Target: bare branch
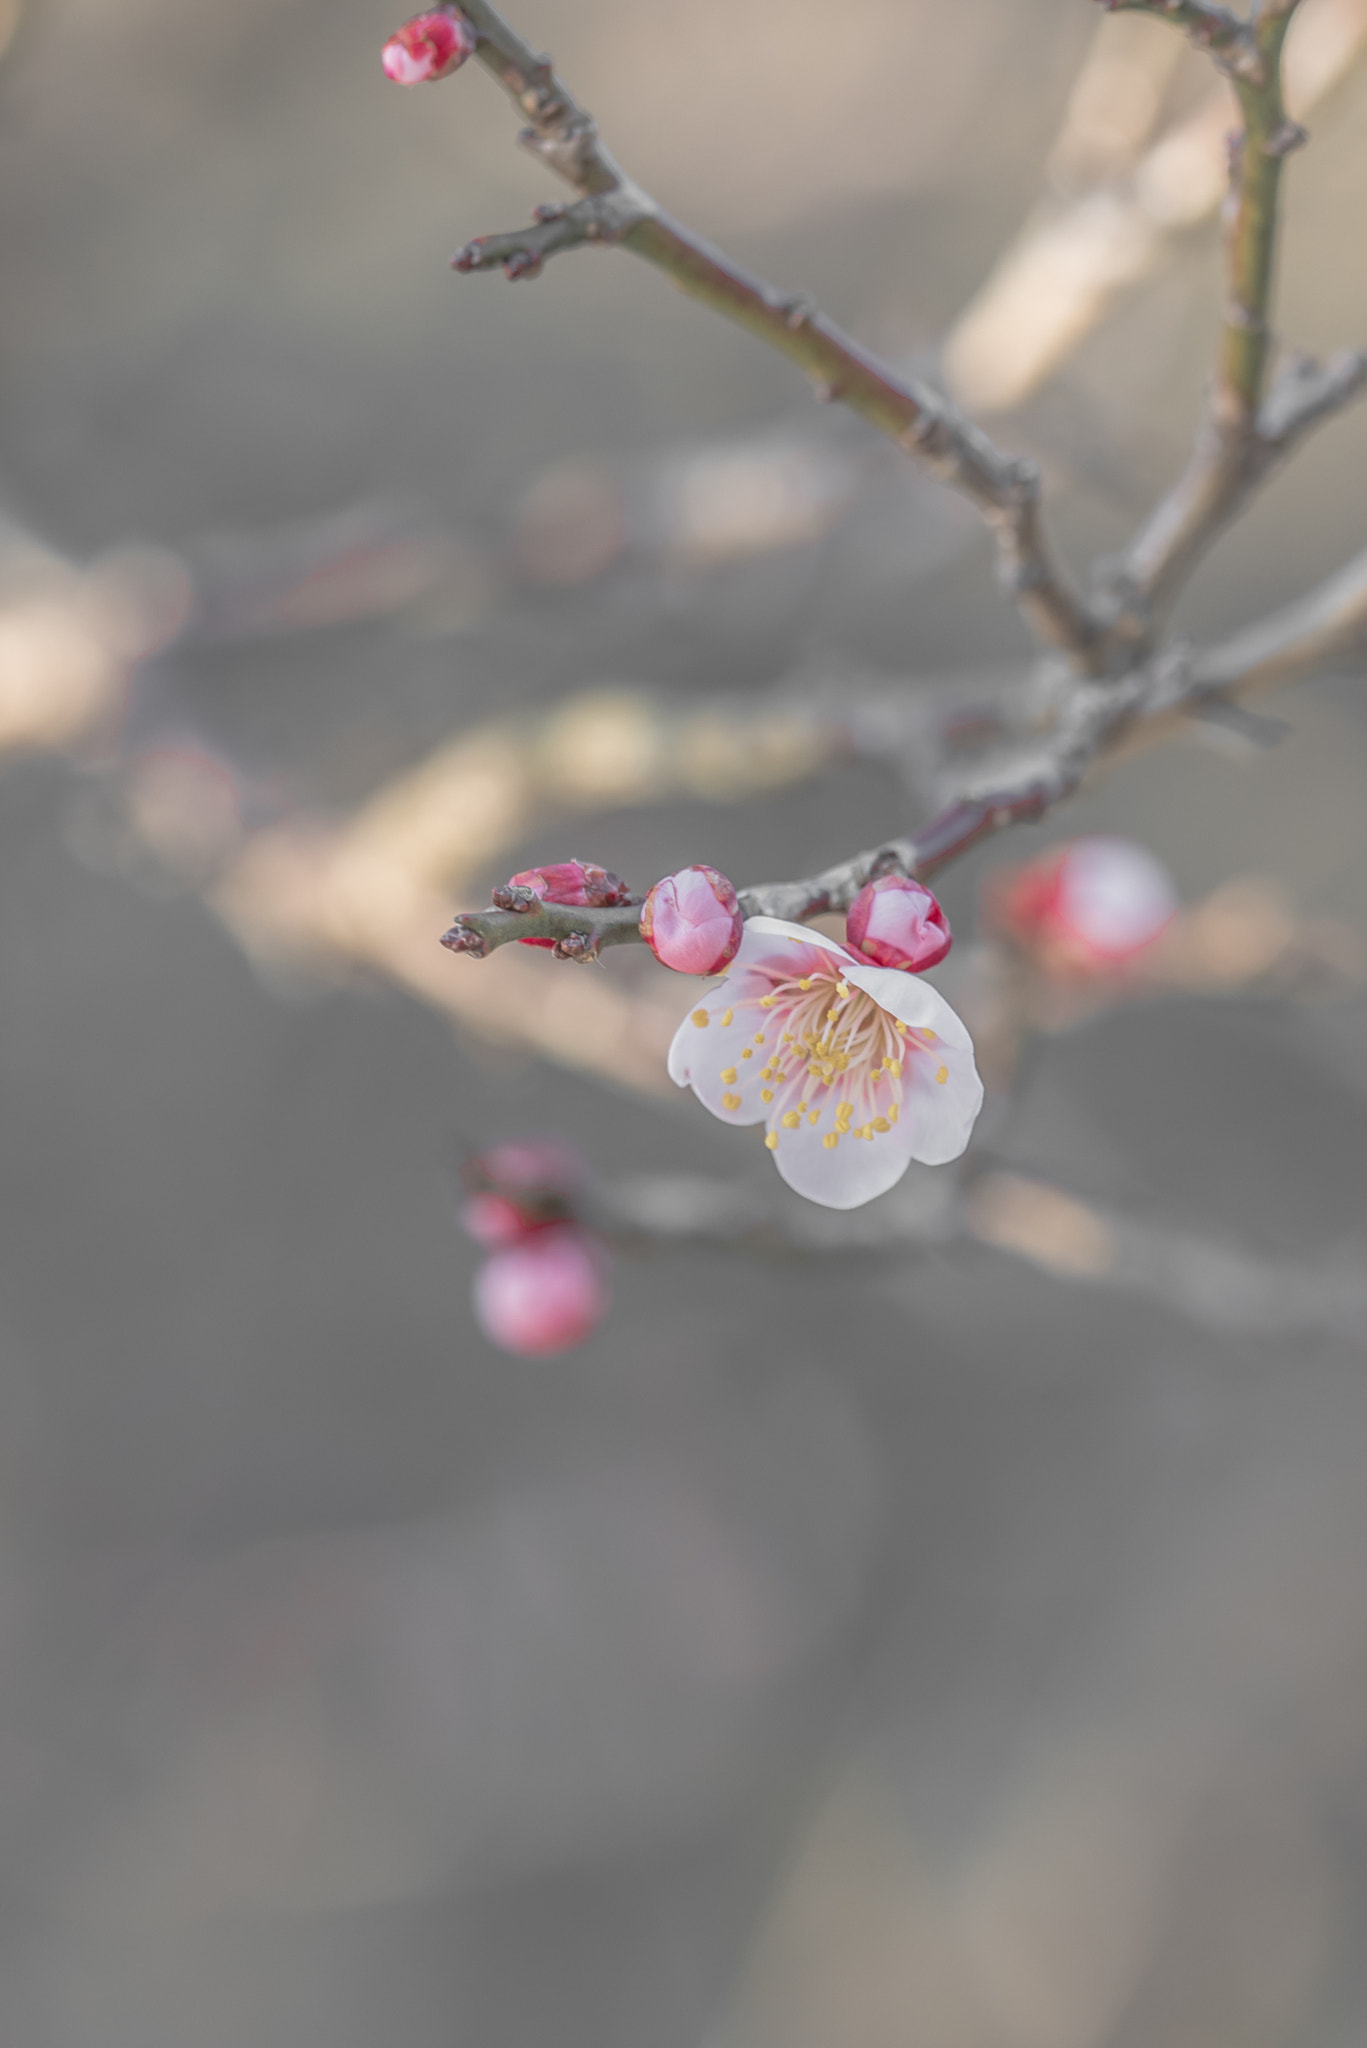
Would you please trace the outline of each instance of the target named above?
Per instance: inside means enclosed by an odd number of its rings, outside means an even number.
[[[469,0],[462,10],[479,33],[477,53],[529,120],[520,140],[595,206],[576,205],[521,232],[472,241],[454,260],[460,270],[503,266],[510,276],[531,277],[554,251],[591,241],[614,242],[664,270],[682,290],[767,342],[808,374],[822,400],[846,404],[974,502],[997,538],[1001,579],[1041,644],[1061,651],[1083,673],[1097,672],[1101,634],[1097,622],[1052,559],[1042,528],[1036,465],[1005,457],[947,398],[916,382],[899,378],[819,312],[805,295],[782,294],[667,217],[623,172],[603,146],[594,122],[548,65],[522,42],[486,0]]]
[[[874,1205],[848,1212],[823,1209],[787,1196],[769,1181],[733,1183],[683,1176],[629,1176],[598,1190],[593,1222],[624,1249],[665,1250],[689,1244],[708,1245],[740,1255],[785,1258],[872,1256],[977,1244],[1007,1252],[1067,1283],[1112,1289],[1157,1302],[1198,1326],[1226,1334],[1277,1335],[1296,1330],[1326,1330],[1362,1343],[1367,1326],[1367,1282],[1354,1258],[1316,1266],[1276,1260],[1188,1229],[1177,1230],[1095,1205],[1044,1181],[998,1169],[979,1170],[964,1181],[938,1172],[914,1173]]]
[[[1149,646],[1164,614],[1209,547],[1305,432],[1358,394],[1367,380],[1367,357],[1344,351],[1322,369],[1304,358],[1292,359],[1270,394],[1265,393],[1272,340],[1269,322],[1282,165],[1286,156],[1307,138],[1284,111],[1282,45],[1299,0],[1263,0],[1246,23],[1221,8],[1146,0],[1119,0],[1119,4],[1172,21],[1208,49],[1235,86],[1243,128],[1231,145],[1231,193],[1226,215],[1226,300],[1215,372],[1192,458],[1183,474],[1141,531],[1111,582],[1116,641]]]
[[[1218,693],[1237,688],[1268,687],[1330,661],[1367,640],[1367,553],[1366,549],[1312,592],[1201,655],[1193,665],[1192,684],[1195,693]]]
[[[1256,75],[1259,67],[1259,54],[1250,25],[1221,5],[1206,4],[1206,0],[1101,0],[1106,12],[1136,12],[1162,19],[1183,30],[1198,47],[1210,53],[1230,77]]]

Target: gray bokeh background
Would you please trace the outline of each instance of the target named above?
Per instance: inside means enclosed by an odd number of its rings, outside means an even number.
[[[1350,2048],[1367,2026],[1367,1351],[1359,1334],[1221,1335],[1154,1301],[1077,1290],[984,1247],[776,1270],[699,1252],[618,1267],[614,1316],[580,1353],[543,1363],[499,1356],[475,1332],[448,1173],[459,1140],[555,1129],[607,1166],[753,1172],[753,1148],[696,1111],[475,1045],[393,990],[266,988],[197,898],[99,856],[97,763],[34,757],[0,778],[0,2034],[17,2048],[922,2048]],[[612,679],[706,700],[827,660],[898,674],[997,664],[1025,651],[972,522],[870,456],[867,504],[812,542],[684,574],[645,553],[570,589],[517,569],[518,506],[557,464],[645,474],[684,447],[779,434],[862,462],[860,428],[814,412],[796,376],[624,258],[590,251],[523,287],[447,274],[449,250],[548,195],[483,74],[410,95],[385,86],[376,53],[392,19],[363,0],[173,7],[168,0],[44,0],[21,18],[0,74],[1,490],[13,514],[77,559],[129,542],[221,550],[360,504],[408,507],[464,550],[459,602],[183,650],[149,677],[129,716],[193,732],[251,770],[286,808],[346,807],[469,721]],[[1021,216],[1095,23],[1083,0],[705,0],[526,0],[517,17],[598,112],[613,150],[677,212],[898,357],[928,352]],[[1020,1169],[1278,1262],[1362,1252],[1367,1010],[1351,992],[1332,1003],[1183,999],[1126,1010],[1046,1045],[1009,1138]],[[1129,761],[1019,850],[1086,828],[1130,832],[1161,849],[1188,898],[1249,872],[1280,878],[1304,910],[1367,934],[1367,728],[1358,673],[1288,692],[1283,746],[1239,756],[1186,741]],[[1115,546],[1182,454],[1218,299],[1213,236],[1199,232],[1001,436],[1041,455],[1076,559]],[[524,858],[583,851],[639,880],[702,857],[742,879],[808,869],[897,826],[908,802],[892,772],[865,762],[752,804],[610,813]],[[1360,547],[1365,421],[1352,417],[1309,448],[1207,571],[1187,606],[1188,631],[1231,629]],[[1359,229],[1367,148],[1361,76],[1324,108],[1292,176],[1283,324],[1319,348],[1367,335]],[[955,929],[971,936],[979,858],[945,883]]]

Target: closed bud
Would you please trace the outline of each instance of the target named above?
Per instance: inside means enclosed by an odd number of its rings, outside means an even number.
[[[483,1264],[473,1284],[476,1318],[487,1337],[503,1350],[522,1356],[550,1356],[580,1344],[605,1316],[609,1303],[606,1259],[600,1248],[574,1225],[553,1228],[494,1252]]]
[[[475,51],[478,38],[473,24],[457,10],[444,8],[425,12],[410,19],[386,42],[382,54],[382,65],[387,78],[406,86],[441,79],[456,71]]]
[[[847,915],[847,939],[851,947],[878,966],[918,973],[939,963],[949,952],[953,940],[945,914],[935,896],[919,881],[900,874],[887,874],[866,885],[856,897]]]
[[[1013,943],[1035,954],[1052,973],[1091,975],[1120,971],[1148,950],[1171,922],[1179,906],[1174,884],[1166,868],[1144,847],[1118,837],[1082,837],[1017,869],[989,877],[984,887],[984,911],[989,922]]]
[[[615,874],[592,862],[572,860],[518,872],[504,887],[493,890],[492,899],[496,907],[511,908],[532,907],[532,899],[578,907],[610,907],[630,902],[630,893],[626,884]],[[554,949],[557,940],[532,937],[519,942],[545,949]]]
[[[660,880],[649,893],[640,917],[640,933],[663,964],[679,972],[703,976],[721,971],[736,955],[745,928],[734,887],[724,875],[708,865],[695,865]]]

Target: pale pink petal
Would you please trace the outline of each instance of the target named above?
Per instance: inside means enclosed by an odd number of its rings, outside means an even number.
[[[905,1133],[912,1157],[927,1165],[942,1165],[960,1156],[966,1148],[983,1101],[983,1088],[971,1052],[942,1041],[904,1061],[902,1106],[898,1129]]]
[[[712,1114],[731,1124],[746,1125],[765,1120],[771,1107],[761,1098],[761,1090],[773,1084],[763,1076],[780,1037],[784,1012],[777,1008],[763,1009],[758,1001],[773,986],[768,977],[736,975],[734,967],[727,980],[694,1005],[677,1031],[668,1056],[668,1072],[677,1085],[690,1087]]]
[[[823,1206],[839,1209],[855,1208],[889,1190],[903,1177],[913,1155],[904,1109],[898,1123],[886,1132],[862,1139],[852,1129],[842,1134],[833,1131],[830,1107],[826,1107],[814,1127],[809,1114],[801,1116],[795,1129],[779,1125],[773,1156],[781,1178],[798,1194]],[[873,1103],[856,1098],[855,1125],[860,1128],[876,1113]],[[825,1142],[832,1134],[838,1139],[833,1147]]]

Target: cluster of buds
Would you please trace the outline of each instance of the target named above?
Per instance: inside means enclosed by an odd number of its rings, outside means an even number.
[[[478,39],[474,25],[457,8],[437,8],[410,18],[384,45],[381,60],[386,77],[407,87],[449,76],[474,54]]]
[[[1175,886],[1166,868],[1146,848],[1125,839],[1097,836],[1077,839],[1028,863],[993,873],[984,882],[982,904],[984,924],[1049,974],[1064,980],[1094,980],[1123,974],[1143,958],[1170,925],[1179,907]]]
[[[473,1285],[475,1316],[485,1334],[498,1347],[519,1356],[551,1356],[579,1345],[606,1315],[609,1299],[607,1264],[603,1248],[578,1219],[576,1202],[584,1181],[581,1163],[571,1149],[550,1140],[500,1144],[469,1160],[464,1171],[468,1192],[460,1214],[461,1226],[486,1254]]]

